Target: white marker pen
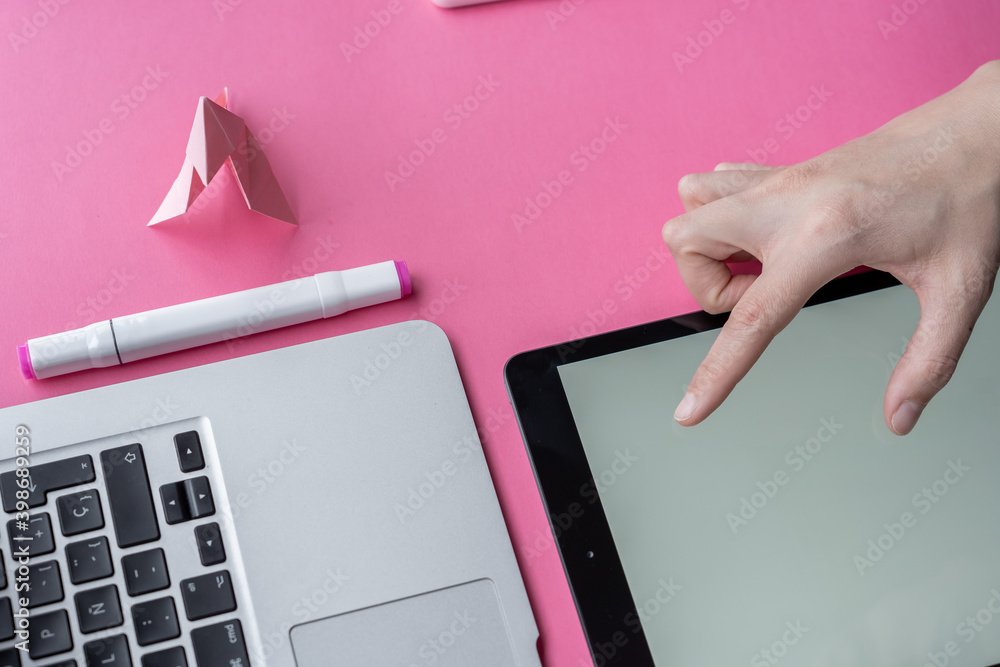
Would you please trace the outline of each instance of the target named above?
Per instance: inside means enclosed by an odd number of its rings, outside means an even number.
[[[95,323],[76,330],[30,340],[17,348],[22,373],[26,379],[42,379],[87,369],[116,365],[322,318],[327,318],[355,309],[399,299],[411,293],[411,281],[405,262],[388,261],[348,270],[326,272],[300,279],[149,311]]]

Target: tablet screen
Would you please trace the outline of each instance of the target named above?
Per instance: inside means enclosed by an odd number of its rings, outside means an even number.
[[[919,314],[915,295],[902,286],[806,308],[775,341],[724,405],[702,425],[682,429],[671,417],[685,387],[718,333],[710,331],[563,365],[558,369],[638,613],[621,621],[625,630],[642,626],[656,665],[770,666],[775,664],[841,667],[845,665],[986,667],[1000,661],[1000,357],[994,349],[1000,337],[1000,308],[993,299],[980,321],[954,378],[926,410],[911,436],[892,436],[882,417],[883,394],[889,374],[913,331]]]

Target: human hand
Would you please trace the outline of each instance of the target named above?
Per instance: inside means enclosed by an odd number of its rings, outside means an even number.
[[[917,293],[921,314],[917,329],[890,377],[883,406],[886,423],[898,436],[910,433],[925,406],[951,378],[975,324],[991,294],[1000,261],[1000,60],[982,66],[957,88],[897,118],[869,134],[800,164],[774,168],[748,163],[722,163],[713,172],[690,174],[680,179],[679,190],[686,212],[664,224],[663,235],[684,281],[701,306],[710,313],[732,312],[713,346],[695,374],[674,418],[684,426],[700,423],[722,403],[771,342],[820,286],[861,264],[888,272]],[[727,264],[757,258],[762,264],[761,275],[733,275]]]

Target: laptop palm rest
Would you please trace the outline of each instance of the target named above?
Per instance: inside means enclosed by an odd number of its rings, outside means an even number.
[[[333,665],[404,667],[433,664],[437,667],[511,667],[517,664],[494,584],[489,578],[475,581],[299,625],[291,630],[291,641],[298,667],[326,667]]]

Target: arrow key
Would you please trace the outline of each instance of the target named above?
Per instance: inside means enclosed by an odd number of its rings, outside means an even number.
[[[205,465],[200,439],[197,431],[188,431],[174,436],[174,440],[179,464],[181,471],[186,473],[202,469]]]
[[[220,528],[218,523],[213,523],[197,526],[194,530],[199,553],[202,565],[207,566],[215,565],[224,562],[226,558],[224,546],[222,541]]]
[[[165,521],[169,524],[174,524],[190,520],[192,518],[182,483],[178,482],[164,485],[160,487],[160,493],[163,506]]]
[[[200,518],[214,514],[215,510],[212,494],[208,478],[204,476],[184,480],[183,484],[189,507],[191,518]]]

